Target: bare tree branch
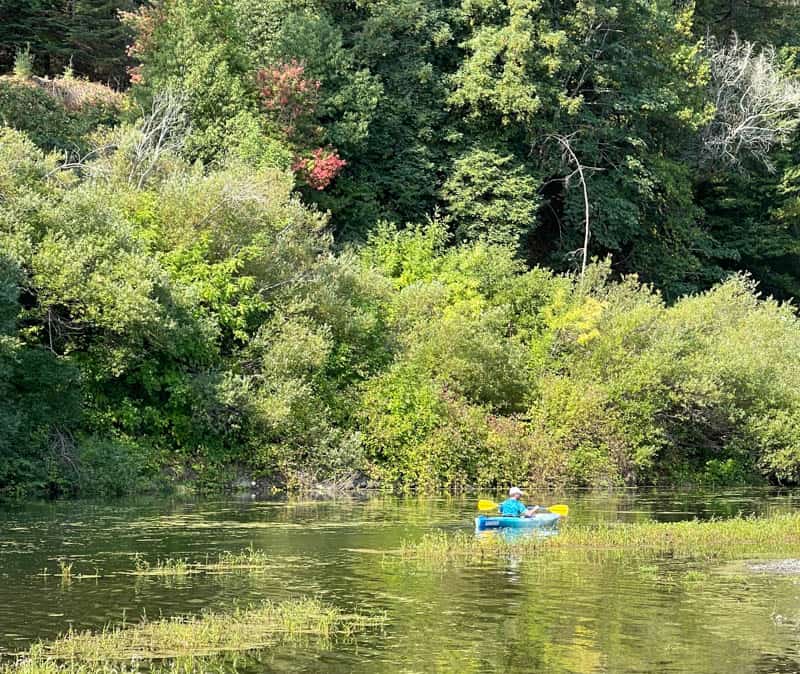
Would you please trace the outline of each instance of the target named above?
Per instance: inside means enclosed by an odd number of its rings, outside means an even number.
[[[44,177],[48,178],[60,171],[67,170],[79,170],[94,176],[98,175],[100,170],[88,161],[98,155],[118,149],[115,144],[108,144],[96,148],[72,161],[66,156],[63,162],[47,173]]]
[[[701,160],[708,164],[723,162],[735,166],[740,165],[743,158],[749,155],[773,171],[769,153],[774,147],[784,145],[790,140],[800,121],[800,83],[781,72],[772,45],[758,50],[753,43],[742,41],[734,34],[728,45],[720,46],[712,37],[706,40],[711,70],[711,93],[715,106],[715,116],[701,132]]]
[[[584,172],[585,166],[581,163],[573,149],[569,137],[561,135],[553,135],[549,137],[558,142],[569,159],[569,163],[572,163],[576,168],[565,180],[567,183],[571,177],[577,174],[582,189],[584,204],[584,243],[582,251],[582,255],[581,278],[583,278],[587,266],[588,256],[588,248],[590,236],[590,209],[588,191]]]
[[[129,182],[140,188],[165,154],[178,152],[182,147],[189,128],[188,118],[184,109],[184,102],[180,96],[171,90],[164,90],[156,93],[153,99],[150,111],[144,116],[139,127],[139,136],[133,148],[129,178]]]

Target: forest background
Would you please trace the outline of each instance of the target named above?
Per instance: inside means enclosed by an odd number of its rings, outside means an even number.
[[[800,292],[800,11],[782,0],[371,0],[2,0],[0,9],[0,219],[0,494],[117,495],[187,481],[201,488],[220,488],[244,477],[275,488],[374,483],[392,489],[436,490],[518,483],[545,487],[796,482],[800,479],[800,327],[793,300]]]

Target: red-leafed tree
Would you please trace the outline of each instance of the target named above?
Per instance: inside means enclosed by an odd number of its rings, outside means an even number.
[[[309,187],[320,191],[325,189],[347,164],[338,154],[336,150],[319,148],[310,151],[311,157],[298,157],[292,167],[296,174],[304,180]]]
[[[324,190],[341,171],[346,164],[335,148],[312,147],[322,138],[323,130],[317,123],[316,112],[319,99],[320,81],[306,76],[305,65],[294,59],[286,63],[279,63],[260,70],[256,75],[263,106],[288,141],[295,147],[296,155],[292,168],[299,179],[315,190]]]
[[[155,2],[150,4],[142,5],[135,12],[119,12],[120,20],[134,32],[134,40],[127,48],[126,52],[129,57],[141,61],[145,55],[154,48],[154,35],[157,27],[164,19],[164,11],[159,2]],[[141,64],[128,67],[128,73],[132,84],[140,84],[144,81]]]
[[[288,138],[293,139],[310,130],[316,133],[320,132],[314,127],[314,115],[318,102],[318,94],[321,84],[318,80],[305,77],[305,66],[297,61],[293,60],[288,63],[281,63],[262,69],[256,74],[263,106],[281,126],[281,130]]]

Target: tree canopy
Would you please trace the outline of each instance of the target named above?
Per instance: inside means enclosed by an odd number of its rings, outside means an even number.
[[[0,4],[0,321],[0,492],[117,493],[170,476],[219,485],[241,470],[283,486],[364,474],[391,486],[423,489],[514,482],[590,485],[771,480],[797,482],[800,475],[799,327],[793,301],[800,293],[798,17],[778,4],[604,0],[557,2],[538,0],[372,0],[336,4],[317,0],[120,0],[7,2]]]

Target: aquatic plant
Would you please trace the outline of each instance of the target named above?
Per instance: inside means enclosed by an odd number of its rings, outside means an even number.
[[[0,674],[113,674],[126,674],[135,670],[123,666],[113,668],[108,665],[97,664],[59,663],[51,660],[37,661],[27,658],[21,658],[14,663],[0,666]]]
[[[54,660],[35,660],[28,657],[22,657],[15,662],[0,666],[0,674],[137,674],[141,672],[141,663],[134,661],[130,663],[122,662],[61,662]],[[239,671],[236,660],[223,662],[220,658],[204,658],[190,657],[171,660],[147,667],[149,674],[206,674]]]
[[[586,526],[565,526],[558,535],[546,537],[534,536],[519,536],[511,538],[502,535],[480,536],[462,533],[451,535],[440,532],[425,535],[418,542],[405,542],[395,555],[387,555],[387,559],[435,563],[474,564],[511,556],[521,558],[580,551],[604,554],[622,552],[627,556],[646,557],[665,555],[704,559],[733,558],[748,555],[800,550],[800,513],[790,513],[761,518],[739,517],[725,520],[691,521],[668,523],[648,522]]]
[[[138,554],[134,556],[134,570],[129,574],[139,576],[182,576],[201,573],[221,573],[237,571],[253,572],[265,569],[270,565],[271,559],[264,551],[258,550],[251,545],[243,551],[237,552],[227,551],[219,553],[215,559],[207,555],[204,562],[191,562],[185,558],[163,558],[151,563]]]
[[[197,565],[193,565],[183,558],[173,558],[159,559],[152,563],[144,559],[141,555],[137,554],[134,558],[135,569],[131,574],[141,576],[184,576],[197,572]]]
[[[604,525],[596,527],[567,527],[562,535],[553,538],[552,543],[553,548],[590,547],[595,549],[612,548],[636,549],[643,552],[672,553],[683,556],[712,558],[737,556],[749,552],[770,552],[800,548],[800,513],[788,513],[765,517],[738,517],[722,520],[699,521],[695,520],[669,523],[645,522],[632,524]]]
[[[385,620],[382,616],[368,616],[345,612],[317,600],[304,598],[276,603],[268,602],[227,612],[205,612],[198,616],[182,616],[151,621],[144,619],[136,625],[107,626],[99,632],[71,630],[53,641],[36,644],[29,652],[30,660],[34,662],[45,662],[50,659],[78,661],[124,661],[134,659],[161,659],[212,655],[217,653],[254,650],[285,639],[348,637],[366,629],[382,625]]]
[[[74,563],[63,560],[59,560],[59,573],[51,573],[47,567],[43,567],[41,571],[35,575],[38,577],[47,578],[51,576],[59,576],[63,585],[70,584],[73,579],[83,580],[84,579],[98,579],[102,577],[100,570],[95,566],[95,573],[81,573],[73,574],[73,569]]]
[[[62,583],[67,583],[71,582],[72,578],[72,570],[73,564],[67,562],[63,560],[59,560],[60,573],[61,577]]]
[[[218,555],[216,561],[207,561],[199,566],[199,568],[207,572],[246,571],[253,571],[262,570],[270,566],[271,562],[271,558],[263,551],[254,549],[252,545],[240,552],[236,553],[230,551],[226,551]]]
[[[707,582],[709,578],[709,572],[698,569],[690,569],[684,574],[682,579],[685,584],[699,584]]]

